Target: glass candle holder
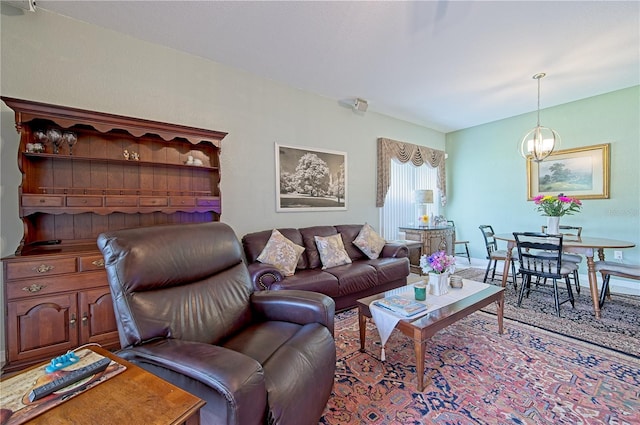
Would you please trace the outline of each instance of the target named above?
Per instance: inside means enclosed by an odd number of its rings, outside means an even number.
[[[426,284],[422,283],[418,283],[414,285],[414,291],[415,299],[419,301],[423,301],[426,300]]]

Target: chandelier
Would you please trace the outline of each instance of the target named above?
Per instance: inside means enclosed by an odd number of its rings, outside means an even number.
[[[547,74],[543,73],[537,73],[532,78],[537,80],[538,84],[537,124],[536,127],[529,131],[523,138],[520,145],[520,153],[524,159],[531,157],[533,161],[540,162],[549,156],[560,144],[560,135],[554,130],[540,125],[540,80]]]

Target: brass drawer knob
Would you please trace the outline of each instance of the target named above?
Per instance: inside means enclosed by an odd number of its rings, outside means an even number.
[[[36,293],[40,291],[47,286],[38,284],[33,284],[25,288],[24,286],[22,289],[23,291],[32,293]]]
[[[105,263],[104,264],[104,259],[100,259],[93,261],[92,264],[97,267],[104,267]]]
[[[45,273],[50,271],[54,269],[54,266],[46,265],[47,264],[42,264],[33,269],[35,271],[38,273]]]

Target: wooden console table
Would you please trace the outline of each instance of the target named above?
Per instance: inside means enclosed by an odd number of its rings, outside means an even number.
[[[422,245],[422,254],[430,255],[437,251],[443,250],[450,255],[454,255],[455,237],[455,226],[440,226],[436,227],[422,226],[413,226],[411,227],[400,227],[399,231],[405,233],[405,239],[411,241],[419,241]],[[413,266],[419,266],[419,259],[416,265],[411,262]]]

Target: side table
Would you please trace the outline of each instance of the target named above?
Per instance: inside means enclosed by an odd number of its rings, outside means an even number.
[[[88,348],[125,366],[126,370],[37,416],[25,423],[31,425],[40,424],[47,425],[107,423],[114,424],[149,424],[200,425],[200,409],[206,403],[199,398],[177,387],[100,347],[89,346]]]
[[[455,226],[422,226],[400,227],[398,231],[405,233],[405,239],[420,242],[422,245],[422,254],[430,255],[440,250],[444,251],[449,255],[454,255],[455,237]]]
[[[422,275],[422,271],[420,267],[420,258],[422,255],[422,249],[423,245],[422,242],[413,240],[394,240],[388,242],[397,243],[401,243],[407,246],[409,251],[410,269],[411,273]]]

